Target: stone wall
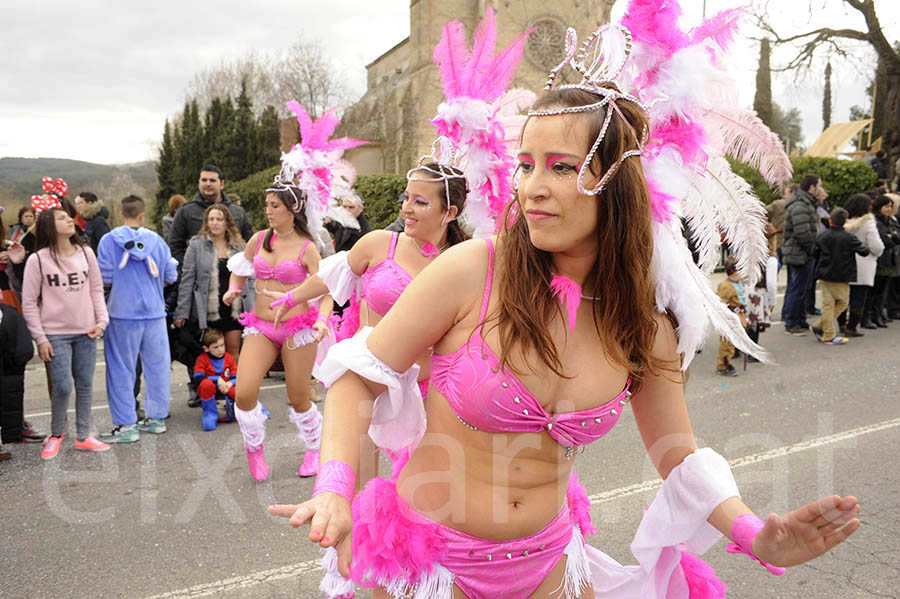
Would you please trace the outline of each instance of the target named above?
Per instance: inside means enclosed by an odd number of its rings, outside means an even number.
[[[528,40],[524,56],[512,85],[539,92],[545,84],[549,70],[563,59],[566,27],[574,24],[581,40],[608,20],[614,0],[570,0],[552,3],[541,0],[410,0],[410,36],[367,66],[368,88],[363,97],[345,112],[339,134],[372,141],[381,153],[383,172],[403,173],[416,164],[419,157],[429,153],[435,136],[434,128],[429,121],[444,98],[437,69],[432,62],[433,49],[439,41],[444,24],[457,18],[465,25],[470,41],[472,33],[488,5],[497,12],[498,49],[503,48],[529,27],[538,27]],[[348,156],[361,173],[370,171],[377,162],[370,151],[354,154],[365,160],[356,165],[353,153]]]

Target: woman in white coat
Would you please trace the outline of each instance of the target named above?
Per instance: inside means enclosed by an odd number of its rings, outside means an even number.
[[[884,250],[884,245],[878,233],[874,218],[869,209],[871,198],[866,194],[855,194],[843,206],[848,212],[849,217],[844,227],[848,231],[856,235],[869,251],[869,255],[865,256],[856,255],[857,271],[857,279],[850,282],[851,287],[848,314],[846,324],[839,318],[842,333],[849,337],[860,337],[864,334],[856,329],[858,325],[870,329],[878,328],[870,321],[865,309],[866,298],[873,288],[878,258]]]

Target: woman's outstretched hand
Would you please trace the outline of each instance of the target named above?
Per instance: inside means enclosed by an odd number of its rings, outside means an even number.
[[[350,573],[352,538],[352,519],[350,502],[335,493],[322,493],[299,505],[272,505],[267,508],[270,515],[288,518],[291,526],[296,529],[310,522],[309,540],[323,547],[334,547],[338,555],[338,569],[342,576],[349,579]]]
[[[818,557],[822,555],[852,535],[860,527],[860,521],[857,517],[860,512],[860,508],[857,498],[852,496],[840,497],[835,495],[826,497],[781,516],[777,514],[770,514],[766,523],[753,540],[753,551],[759,559],[770,564],[785,567],[800,564]]]

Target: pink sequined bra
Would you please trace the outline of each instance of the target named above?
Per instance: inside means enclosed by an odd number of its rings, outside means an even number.
[[[393,232],[387,258],[373,267],[366,270],[363,276],[363,296],[368,306],[379,315],[384,316],[396,302],[402,293],[412,280],[412,276],[394,260],[394,256],[399,236],[399,232]]]
[[[567,448],[567,460],[574,452],[574,447],[587,445],[608,433],[616,423],[623,407],[631,397],[629,377],[622,392],[608,402],[592,409],[568,413],[550,414],[516,376],[500,366],[500,360],[484,340],[479,326],[472,335],[470,341],[451,354],[433,354],[431,366],[431,383],[445,396],[461,422],[471,429],[494,433],[507,432],[534,432],[545,431],[556,441]],[[488,238],[490,257],[480,318],[483,323],[491,292],[494,259],[494,246]]]
[[[301,262],[307,248],[311,242],[308,239],[301,249],[299,257],[295,260],[287,260],[279,263],[273,267],[258,253],[264,236],[261,233],[258,238],[256,253],[253,263],[256,278],[262,280],[269,279],[273,279],[285,284],[292,285],[301,283],[307,279],[308,272]]]

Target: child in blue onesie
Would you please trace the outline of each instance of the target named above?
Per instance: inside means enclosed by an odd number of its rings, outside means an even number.
[[[121,214],[125,223],[104,236],[98,246],[98,262],[104,284],[112,285],[108,301],[110,323],[105,332],[106,384],[113,429],[100,437],[108,443],[129,443],[139,440],[139,431],[158,434],[166,431],[165,419],[169,411],[171,365],[163,288],[177,280],[177,262],[171,255],[168,245],[159,235],[143,226],[145,209],[143,200],[136,196],[129,196],[122,200]],[[145,419],[138,422],[133,391],[138,357],[141,361],[145,386]]]

